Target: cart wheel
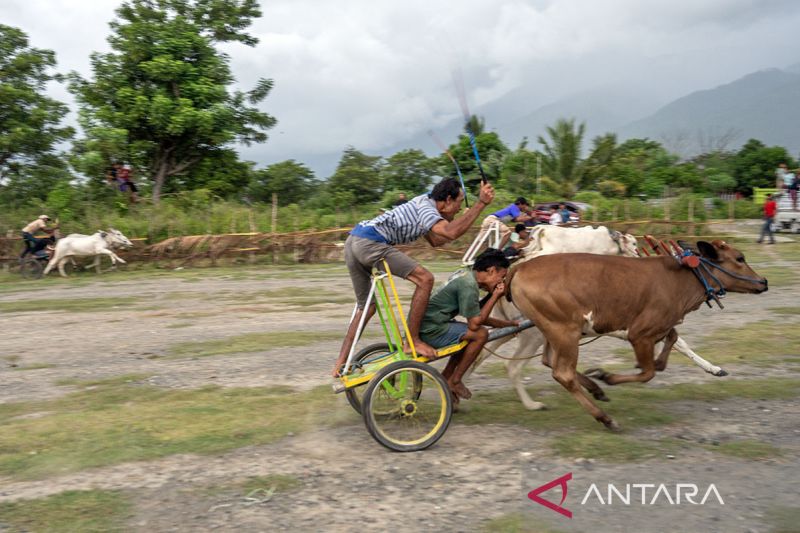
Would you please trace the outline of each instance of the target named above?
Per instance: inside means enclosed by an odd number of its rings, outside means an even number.
[[[40,260],[32,257],[27,257],[20,262],[20,269],[21,275],[26,279],[39,279],[43,276],[44,266]]]
[[[356,354],[354,358],[355,362],[374,361],[379,361],[381,357],[391,355],[392,351],[387,343],[376,343],[366,347]],[[363,395],[368,383],[363,384],[346,390],[345,393],[349,403],[357,413],[362,414],[361,407]],[[418,398],[422,388],[422,381],[419,375],[413,376],[416,381],[415,386],[415,392]],[[393,381],[391,385],[396,387],[398,385]],[[405,379],[409,376],[405,376],[401,379]]]
[[[449,388],[445,380],[435,368],[417,361],[399,361],[382,368],[370,381],[362,399],[363,416],[368,430],[376,441],[394,451],[416,451],[425,449],[439,440],[448,427],[452,413],[452,401]]]
[[[375,343],[364,348],[355,355],[354,362],[359,363],[367,359],[376,358],[383,354],[387,354],[391,351],[388,343]],[[358,386],[345,391],[347,399],[351,406],[357,413],[361,414],[361,406],[363,393],[366,388],[365,383],[364,386]]]

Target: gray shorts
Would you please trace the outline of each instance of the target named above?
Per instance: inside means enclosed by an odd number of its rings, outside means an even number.
[[[359,308],[364,309],[371,285],[372,267],[380,267],[381,260],[386,260],[393,275],[406,279],[418,265],[418,263],[389,244],[381,243],[365,238],[350,235],[345,242],[345,262],[349,272]]]

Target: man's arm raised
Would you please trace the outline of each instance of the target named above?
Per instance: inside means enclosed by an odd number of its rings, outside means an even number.
[[[491,203],[495,195],[493,187],[488,183],[482,183],[478,201],[461,216],[456,218],[452,221],[442,220],[433,225],[430,231],[426,236],[427,239],[434,247],[456,239],[467,232],[482,211],[487,205]]]

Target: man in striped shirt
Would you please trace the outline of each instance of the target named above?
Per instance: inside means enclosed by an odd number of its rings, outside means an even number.
[[[415,348],[419,355],[433,357],[437,351],[419,338],[420,325],[434,284],[434,275],[393,246],[401,244],[408,244],[423,236],[434,247],[456,239],[468,231],[481,212],[494,198],[494,188],[488,183],[482,183],[477,202],[460,217],[454,217],[461,210],[464,194],[457,179],[448,178],[439,182],[430,193],[418,196],[371,220],[362,221],[351,232],[345,244],[345,259],[357,299],[357,311],[350,324],[332,374],[336,378],[354,342],[356,330],[365,306],[371,284],[372,268],[386,260],[393,274],[413,282],[416,286],[410,306],[408,325]],[[374,303],[367,311],[367,322],[375,312]]]

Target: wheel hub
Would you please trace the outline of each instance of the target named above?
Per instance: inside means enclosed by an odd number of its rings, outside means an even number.
[[[415,400],[406,399],[401,402],[400,410],[401,416],[405,417],[409,417],[414,416],[417,410],[417,406]]]

